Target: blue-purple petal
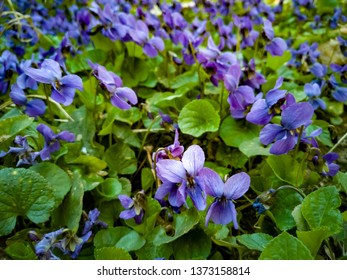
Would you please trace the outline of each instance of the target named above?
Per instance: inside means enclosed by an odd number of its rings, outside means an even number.
[[[35,117],[40,116],[44,114],[46,110],[46,105],[44,101],[40,99],[32,99],[34,100],[30,100],[26,105],[25,113],[29,116],[31,117]]]
[[[290,106],[286,108],[282,111],[282,120],[281,122],[284,127],[289,130],[292,130],[300,127],[300,126],[309,124],[314,113],[314,109],[313,109],[312,105],[307,102],[300,102],[302,103],[297,103]]]
[[[181,161],[179,161],[171,159],[165,159],[158,161],[156,166],[157,168],[157,174],[159,178],[163,181],[168,181],[174,183],[180,183],[184,180],[186,179],[186,171]]]
[[[280,140],[278,140],[272,145],[270,149],[270,153],[277,155],[285,154],[287,153],[294,148],[297,141],[296,137],[291,135],[287,137]]]
[[[231,176],[225,183],[224,192],[225,197],[228,199],[233,199],[235,200],[239,198],[245,194],[248,190],[250,186],[250,177],[247,173],[243,172]]]
[[[205,160],[205,156],[203,151],[201,147],[197,145],[191,145],[184,153],[182,159],[182,163],[185,169],[188,173],[190,176],[195,177],[203,167],[204,165]]]
[[[273,142],[279,133],[283,132],[284,130],[282,126],[275,124],[268,124],[261,130],[260,135],[260,142],[265,145],[267,145]]]
[[[220,197],[223,195],[224,187],[224,183],[219,175],[213,170],[206,167],[202,169],[197,177],[199,181],[204,187],[206,194],[215,197]]]

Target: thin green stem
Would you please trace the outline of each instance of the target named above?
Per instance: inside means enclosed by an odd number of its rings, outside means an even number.
[[[147,130],[144,137],[140,147],[139,153],[137,159],[138,162],[139,160],[140,156],[143,149],[149,133],[150,132],[152,127],[159,116],[156,116],[151,123],[147,129]]]
[[[332,152],[346,139],[347,135],[347,133],[345,133],[334,146],[330,149],[328,153]]]
[[[44,84],[44,90],[45,94],[48,107],[48,110],[50,114],[52,119],[54,118],[54,115],[49,98],[47,86],[48,85]]]

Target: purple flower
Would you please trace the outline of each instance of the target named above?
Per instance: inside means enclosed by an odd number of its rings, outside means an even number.
[[[87,234],[94,226],[99,226],[102,228],[107,228],[107,224],[99,220],[100,211],[96,208],[94,209],[89,211],[88,215],[88,219],[86,221],[83,229],[82,234],[83,235]]]
[[[237,119],[240,119],[245,117],[248,107],[255,102],[254,89],[248,86],[239,86],[239,83],[241,75],[241,68],[239,64],[235,64],[230,67],[228,71],[224,76],[224,84],[229,93],[228,100],[229,105],[230,103],[230,112],[233,117]]]
[[[335,75],[331,75],[329,80],[329,84],[332,86],[333,90],[332,95],[334,99],[340,102],[344,102],[347,101],[347,87],[344,87],[339,84],[334,76]]]
[[[264,125],[270,122],[276,113],[279,113],[280,107],[285,101],[285,96],[287,92],[286,90],[282,90],[278,89],[282,86],[283,81],[283,77],[277,78],[277,80],[274,88],[268,91],[264,99],[259,99],[255,101],[250,111],[246,116],[246,120],[254,124]]]
[[[110,71],[107,71],[105,67],[95,63],[95,64],[90,61],[87,61],[93,70],[93,74],[97,79],[102,89],[106,90],[110,95],[111,104],[123,110],[131,109],[131,105],[127,104],[129,102],[134,105],[138,102],[136,94],[133,90],[127,87],[122,87],[122,81],[119,76]]]
[[[47,160],[51,158],[51,154],[60,149],[60,145],[59,140],[63,140],[69,142],[73,142],[75,141],[75,137],[73,133],[67,131],[63,131],[58,134],[54,133],[51,128],[44,124],[39,124],[36,129],[39,132],[43,135],[45,141],[44,146],[40,153],[41,158],[43,161]]]
[[[38,257],[39,259],[44,260],[59,260],[59,258],[53,254],[52,250],[57,247],[57,240],[60,235],[64,232],[63,228],[59,229],[59,230],[45,234],[43,236],[42,240],[38,242],[35,246],[35,253]]]
[[[303,126],[307,126],[311,121],[314,111],[312,106],[307,102],[293,104],[283,109],[282,114],[281,125],[275,124],[268,124],[261,130],[260,135],[260,142],[265,145],[268,145],[274,141],[276,142],[270,147],[270,153],[278,155],[286,153],[293,149],[296,143],[297,143],[298,133],[297,129]]]
[[[162,198],[167,194],[169,194],[170,201],[176,204],[180,204],[185,201],[186,196],[189,195],[195,207],[199,210],[204,210],[206,206],[206,196],[204,187],[200,181],[203,174],[203,168],[205,157],[203,150],[197,145],[192,145],[184,152],[181,161],[173,159],[164,159],[159,161],[156,166],[157,175],[163,183],[158,189],[156,196],[158,198]]]
[[[163,149],[161,149],[154,154],[153,156],[153,160],[156,162],[157,162],[164,159],[171,159],[180,160],[184,151],[184,147],[180,145],[179,138],[178,128],[177,130],[176,128],[175,133],[174,143],[168,146]]]
[[[271,22],[265,18],[264,23],[264,30],[265,36],[269,41],[265,48],[272,56],[282,56],[284,52],[287,48],[287,44],[286,43],[283,39],[278,37],[274,37],[274,33]]]
[[[14,104],[18,105],[19,106],[25,106],[25,110],[24,111],[27,115],[31,117],[35,117],[40,116],[44,114],[46,110],[46,104],[40,99],[33,99],[29,101],[27,99],[24,90],[16,83],[11,86],[11,89],[10,96]]]
[[[341,36],[337,36],[337,39],[339,43],[340,47],[340,49],[342,53],[346,58],[347,56],[347,40],[343,39]]]
[[[256,71],[256,67],[254,58],[252,58],[247,65],[247,62],[244,62],[244,68],[243,73],[244,75],[243,84],[251,87],[254,89],[259,89],[261,85],[265,83],[266,81],[265,77],[261,74],[257,72]]]
[[[321,93],[321,88],[318,84],[313,82],[314,83],[309,83],[305,84],[304,89],[304,90],[306,94],[309,99],[308,101],[312,106],[315,109],[313,110],[317,110],[319,108],[323,109],[324,111],[326,108],[326,103],[320,98],[319,97]]]
[[[6,155],[11,153],[16,155],[19,159],[16,166],[18,167],[24,165],[32,165],[36,163],[36,160],[37,156],[41,153],[37,152],[34,152],[32,148],[29,145],[26,137],[20,136],[19,135],[15,137],[14,143],[20,147],[10,147],[9,151],[5,153],[6,152],[0,152],[0,158],[6,156]]]
[[[132,198],[126,195],[119,195],[118,197],[120,201],[122,206],[127,209],[121,212],[119,217],[123,219],[129,219],[134,218],[135,222],[139,225],[141,223],[144,215],[144,210],[146,206],[146,197],[144,192],[143,190],[138,192],[137,192],[135,196]]]
[[[340,74],[341,81],[345,84],[347,84],[347,64],[346,64],[342,66],[335,64],[331,64],[330,66],[333,72]]]
[[[128,31],[129,34],[136,44],[143,46],[143,51],[147,56],[151,57],[155,57],[158,55],[158,51],[163,51],[164,49],[164,44],[163,40],[159,37],[154,37],[150,39],[149,38],[149,31],[147,25],[143,21],[139,20],[136,23],[135,28]]]
[[[40,69],[29,67],[24,70],[25,74],[32,78],[36,81],[46,84],[50,84],[52,87],[52,92],[51,96],[54,100],[67,106],[71,104],[74,98],[75,92],[76,89],[83,90],[82,80],[79,76],[75,75],[67,75],[63,77],[61,69],[59,63],[51,59],[45,59],[41,65]]]
[[[331,152],[324,155],[323,158],[325,161],[325,167],[323,167],[323,168],[322,174],[325,176],[335,176],[339,170],[340,168],[338,164],[334,163],[339,157],[339,156],[337,153]]]
[[[327,67],[324,65],[317,62],[315,63],[314,63],[312,67],[310,69],[311,73],[316,76],[316,77],[321,79],[324,78],[324,77],[327,73]]]
[[[206,189],[206,193],[211,196],[215,198],[214,202],[210,205],[207,211],[205,225],[207,226],[210,219],[216,224],[221,224],[225,225],[228,224],[232,221],[235,229],[238,229],[237,217],[237,213],[233,201],[239,198],[247,192],[249,188],[250,184],[250,179],[249,175],[243,172],[236,174],[232,176],[224,183],[218,174],[214,171],[208,168],[203,168],[204,174],[203,181]]]

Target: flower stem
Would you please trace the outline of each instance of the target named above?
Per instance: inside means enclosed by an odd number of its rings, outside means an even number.
[[[334,146],[330,149],[328,153],[332,152],[346,139],[347,135],[347,133],[345,133]]]

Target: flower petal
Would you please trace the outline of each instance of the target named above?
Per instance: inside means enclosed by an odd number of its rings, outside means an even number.
[[[247,192],[250,186],[250,177],[247,173],[243,172],[231,176],[227,181],[226,181],[224,189],[224,194],[227,199],[234,199],[234,200],[239,198]]]
[[[123,207],[127,209],[133,206],[133,203],[134,205],[133,198],[132,200],[129,196],[125,195],[119,195],[118,198],[120,201]]]
[[[125,210],[120,213],[119,218],[125,219],[125,220],[133,218],[136,216],[135,210],[133,209],[127,209],[129,210]]]
[[[26,105],[25,113],[29,116],[31,117],[35,117],[43,115],[46,109],[46,105],[44,101],[40,99],[32,99],[34,100],[30,100]]]
[[[270,151],[270,153],[277,155],[285,154],[294,148],[295,144],[296,144],[297,140],[295,136],[290,136],[288,137],[277,141],[271,146]]]
[[[138,101],[136,93],[131,89],[127,87],[118,87],[115,93],[121,98],[127,100],[132,104],[136,104]]]
[[[222,197],[224,189],[224,183],[219,175],[213,170],[209,168],[203,168],[199,173],[199,175],[195,178],[198,178],[199,182],[204,186],[207,196],[208,195],[215,197]]]
[[[83,90],[83,85],[82,80],[79,76],[75,75],[68,75],[63,77],[62,77],[60,81],[61,85],[65,86],[66,87],[70,87],[76,89]]]
[[[192,145],[185,151],[182,158],[182,162],[184,167],[190,176],[195,177],[203,167],[204,165],[205,160],[205,156],[203,151],[201,147],[197,145]]]
[[[307,125],[310,121],[314,113],[314,109],[313,109],[312,105],[307,102],[303,102],[299,103],[296,103],[285,108],[282,112],[282,120],[281,122],[283,126],[289,130],[292,130],[298,128],[303,125]]]
[[[39,82],[47,84],[50,84],[54,82],[55,80],[53,73],[44,69],[37,69],[30,67],[26,69],[25,70],[25,74],[27,75],[36,81]]]
[[[268,124],[261,130],[260,135],[260,142],[265,145],[267,145],[273,142],[279,133],[283,132],[285,130],[280,125],[274,124]]]
[[[186,171],[181,161],[179,161],[171,159],[163,159],[163,160],[158,161],[156,166],[157,170],[157,174],[159,178],[163,181],[168,181],[174,183],[180,183],[186,179]]]
[[[196,183],[195,187],[187,187],[187,192],[188,194],[191,198],[193,203],[197,210],[201,211],[205,209],[206,207],[206,195],[204,191],[200,185]]]

